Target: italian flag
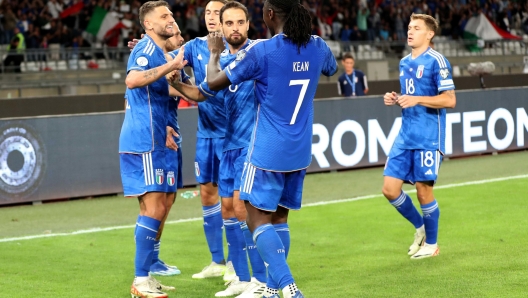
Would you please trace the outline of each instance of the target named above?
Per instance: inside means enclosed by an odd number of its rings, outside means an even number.
[[[94,11],[87,28],[86,31],[96,36],[98,40],[103,40],[107,34],[115,30],[120,29],[126,27],[120,21],[117,16],[112,13],[107,11],[101,7],[97,6]]]
[[[494,24],[481,12],[478,16],[474,16],[469,19],[464,29],[464,39],[469,39],[471,40],[476,39],[489,40],[508,39],[521,40],[522,38],[499,28],[498,26]]]

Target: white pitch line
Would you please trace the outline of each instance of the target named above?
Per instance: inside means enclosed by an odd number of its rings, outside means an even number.
[[[0,239],[0,242],[10,242],[43,238],[52,237],[77,235],[124,229],[130,229],[135,227],[135,225],[126,225],[124,226],[118,226],[102,228],[95,228],[65,233],[55,233],[36,235],[18,237],[6,238]],[[521,175],[497,178],[473,181],[436,186],[435,189],[444,189],[465,186],[483,184],[518,179],[528,178],[528,174],[526,175]],[[361,196],[352,198],[337,200],[324,201],[305,204],[301,207],[309,207],[342,203],[382,197],[382,194],[373,194],[371,195]],[[202,218],[192,218],[167,221],[166,224],[175,224],[189,222],[201,221],[203,219]],[[406,193],[413,193],[417,190],[410,190]]]

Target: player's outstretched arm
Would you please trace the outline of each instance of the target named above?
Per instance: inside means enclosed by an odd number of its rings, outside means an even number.
[[[438,109],[443,108],[454,108],[456,105],[456,96],[454,90],[447,90],[442,92],[436,96],[413,96],[405,95],[398,97],[397,102],[402,108],[412,107],[416,105],[421,105],[430,108]]]
[[[126,85],[129,89],[133,89],[143,87],[153,83],[162,77],[173,71],[177,70],[181,70],[188,63],[183,59],[184,49],[183,46],[179,53],[173,60],[168,62],[165,64],[152,69],[141,71],[137,70],[133,70],[128,73],[125,81]]]
[[[218,91],[228,87],[231,83],[225,72],[221,70],[220,61],[220,55],[225,48],[225,46],[222,33],[217,32],[213,32],[208,35],[208,46],[211,53],[207,69],[207,81],[209,89],[214,91]]]
[[[180,96],[197,102],[201,102],[207,99],[199,90],[196,86],[180,82],[179,75],[179,71],[175,71],[166,76],[169,83],[169,94],[172,96]],[[173,88],[176,90],[171,91],[171,88]]]

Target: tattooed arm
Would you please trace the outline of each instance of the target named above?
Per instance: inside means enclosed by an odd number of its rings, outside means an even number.
[[[138,88],[146,86],[156,81],[172,71],[176,70],[180,70],[184,67],[187,62],[183,60],[183,46],[176,58],[170,61],[165,64],[152,69],[142,71],[136,70],[131,70],[127,75],[125,82],[127,87],[130,89]]]

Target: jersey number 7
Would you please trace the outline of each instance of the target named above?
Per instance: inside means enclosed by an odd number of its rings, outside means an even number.
[[[310,80],[311,79],[306,79],[304,80],[290,80],[289,86],[300,85],[302,85],[298,100],[293,114],[289,125],[293,125],[295,122],[299,111],[305,96]]]

